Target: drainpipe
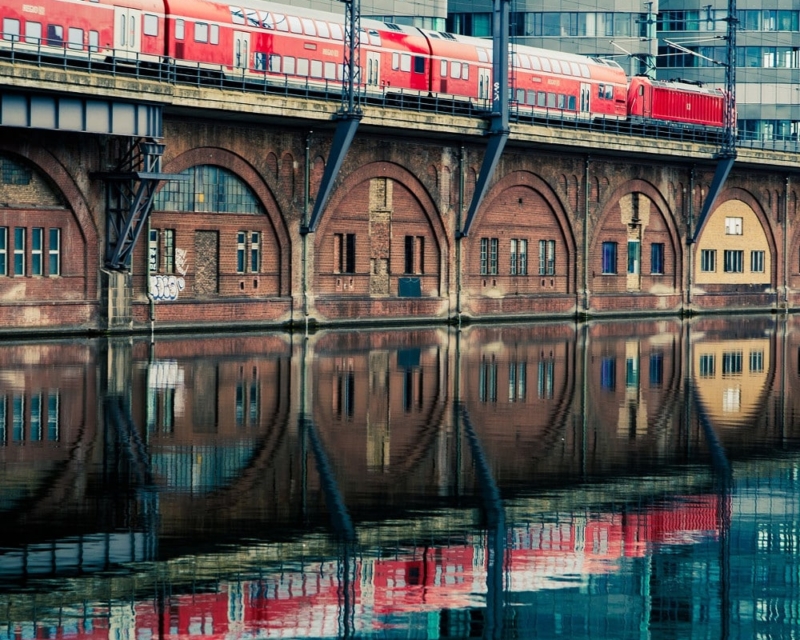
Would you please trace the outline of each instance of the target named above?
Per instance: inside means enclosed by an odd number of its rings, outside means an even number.
[[[585,314],[588,318],[590,308],[589,299],[589,202],[590,196],[589,169],[591,157],[587,155],[585,160],[584,173],[584,190],[583,251],[583,270],[584,310]]]
[[[462,273],[461,255],[463,236],[460,232],[462,222],[465,185],[465,147],[462,145],[459,152],[459,191],[456,226],[456,300],[457,326],[458,330],[461,330],[462,307],[461,292],[462,284]]]
[[[149,303],[150,335],[150,341],[152,345],[154,342],[155,306],[155,300],[151,292],[150,285],[151,280],[150,259],[150,245],[151,223],[151,217],[148,215],[147,222],[147,249],[144,253],[145,263],[145,272],[146,276],[145,287],[147,296]]]
[[[689,180],[687,212],[688,226],[688,240],[687,244],[688,250],[688,268],[687,291],[687,306],[691,306],[692,302],[693,271],[695,246],[693,240],[694,236],[693,205],[694,181],[695,177],[695,168],[693,164],[690,170]]]
[[[302,233],[302,279],[304,328],[304,335],[308,337],[309,316],[307,260],[308,252],[308,233]],[[304,198],[301,228],[306,228],[308,223],[308,213],[310,197],[310,141],[313,130],[309,130],[305,143],[304,191]]]
[[[788,223],[790,184],[790,178],[787,174],[785,178],[785,188],[783,208],[783,267],[784,311],[788,314],[789,306],[788,259]]]

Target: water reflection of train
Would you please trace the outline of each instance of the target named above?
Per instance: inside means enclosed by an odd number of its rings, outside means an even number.
[[[348,569],[336,558],[286,560],[279,566],[261,568],[261,576],[240,581],[225,579],[184,594],[174,593],[161,600],[152,598],[112,605],[110,613],[98,608],[98,618],[89,617],[58,630],[78,640],[114,637],[140,638],[202,636],[219,639],[244,634],[262,634],[295,637],[339,637],[346,591],[357,620],[368,621],[369,629],[355,629],[361,632],[386,632],[400,617],[425,616],[444,611],[467,611],[487,607],[489,560],[485,537],[470,534],[447,546],[400,547],[377,557],[359,555],[349,561],[349,584],[345,582]],[[625,515],[597,512],[549,514],[547,518],[508,529],[505,533],[503,567],[506,594],[586,588],[591,576],[616,572],[620,563],[652,553],[654,546],[695,544],[718,537],[718,500],[714,495],[693,496]],[[10,627],[4,637],[14,636],[18,630]]]

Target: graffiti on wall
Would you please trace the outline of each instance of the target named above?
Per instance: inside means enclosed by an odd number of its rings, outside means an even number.
[[[187,253],[185,249],[175,248],[175,268],[178,274],[159,274],[150,276],[150,296],[157,301],[173,301],[177,299],[181,291],[185,290],[185,276],[188,270],[188,264]]]

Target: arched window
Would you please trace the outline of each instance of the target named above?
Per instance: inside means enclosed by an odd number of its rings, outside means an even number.
[[[198,165],[182,171],[181,175],[188,176],[186,180],[167,182],[156,196],[154,206],[155,211],[179,211],[209,213],[262,214],[265,210],[250,187],[231,171],[215,165]]]

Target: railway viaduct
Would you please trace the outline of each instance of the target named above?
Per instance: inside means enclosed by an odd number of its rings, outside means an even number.
[[[5,331],[115,331],[386,322],[467,322],[504,319],[793,310],[800,299],[800,227],[796,222],[798,182],[795,153],[744,148],[703,225],[699,217],[716,168],[714,144],[523,122],[512,123],[509,140],[482,203],[467,230],[464,223],[486,147],[484,120],[456,114],[365,105],[360,126],[314,233],[304,233],[330,153],[339,102],[292,95],[178,84],[128,76],[1,62],[0,163],[0,262],[7,266],[0,280],[0,321]],[[109,257],[123,241],[117,197],[144,175],[156,176],[148,184],[158,188],[145,231],[129,242],[130,254],[122,268],[109,268]],[[136,166],[141,137],[159,143],[157,167]]]

